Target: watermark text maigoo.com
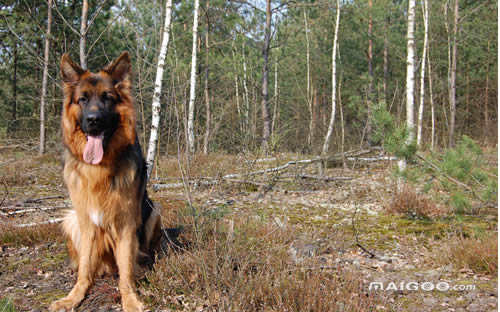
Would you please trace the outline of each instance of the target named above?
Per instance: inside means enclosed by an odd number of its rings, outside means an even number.
[[[436,290],[445,292],[446,291],[470,291],[475,290],[476,286],[473,284],[452,284],[446,281],[432,282],[400,281],[402,282],[370,282],[368,289],[374,291],[420,291],[418,290],[427,291],[431,291]]]

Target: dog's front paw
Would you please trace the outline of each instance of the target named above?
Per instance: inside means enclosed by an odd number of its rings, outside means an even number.
[[[54,312],[68,312],[70,311],[79,304],[79,300],[78,302],[68,297],[64,298],[56,301],[51,304],[49,308],[49,311]]]
[[[127,296],[122,298],[122,304],[124,312],[142,312],[144,311],[144,307],[135,294],[131,294]]]

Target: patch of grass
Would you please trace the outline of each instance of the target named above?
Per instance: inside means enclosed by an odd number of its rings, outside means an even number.
[[[14,304],[7,298],[0,298],[0,311],[3,312],[16,312],[16,310]]]
[[[155,268],[147,277],[149,300],[156,305],[162,304],[172,309],[186,308],[190,311],[202,306],[215,310],[258,311],[337,311],[339,303],[347,311],[371,311],[383,300],[375,293],[369,293],[360,276],[356,273],[335,265],[328,266],[315,258],[311,258],[298,265],[290,259],[289,249],[296,236],[292,228],[282,228],[261,222],[254,218],[243,218],[231,221],[210,216],[201,216],[197,226],[186,226],[187,231],[183,235],[182,240],[188,242],[188,248],[179,250],[161,259],[155,264]]]
[[[0,225],[0,244],[10,245],[17,246],[31,246],[34,244],[46,242],[59,242],[63,241],[62,233],[58,224],[49,224],[45,225],[41,225],[29,227],[25,227],[21,228],[12,226],[4,225]]]
[[[498,238],[496,233],[485,235],[477,237],[463,238],[465,237],[455,237],[446,244],[440,245],[438,255],[439,255],[438,260],[444,264],[453,263],[459,268],[466,268],[478,273],[487,274],[496,276],[498,271]]]

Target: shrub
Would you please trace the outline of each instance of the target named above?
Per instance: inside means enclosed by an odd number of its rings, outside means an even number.
[[[400,190],[396,191],[391,202],[386,207],[386,211],[393,214],[402,214],[410,218],[431,219],[443,214],[443,211],[437,207],[435,203],[422,195],[417,194],[415,190],[408,185],[404,185]]]
[[[459,268],[466,268],[478,273],[488,274],[496,276],[498,269],[498,238],[496,233],[491,234],[478,237],[465,238],[463,237],[457,237],[453,239],[447,244],[440,245],[438,254],[439,256],[439,261],[443,264],[453,263]]]

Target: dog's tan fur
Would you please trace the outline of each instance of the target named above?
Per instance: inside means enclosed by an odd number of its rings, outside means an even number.
[[[145,238],[143,246],[139,246],[137,232],[141,224],[141,204],[143,200],[140,188],[140,180],[137,176],[137,163],[132,159],[125,157],[119,157],[121,152],[136,139],[135,126],[135,116],[128,75],[130,64],[128,54],[124,53],[104,70],[96,74],[81,70],[65,54],[61,60],[61,70],[63,75],[65,96],[62,121],[63,139],[67,148],[65,154],[64,177],[74,209],[68,212],[66,219],[63,223],[63,229],[68,239],[68,248],[73,267],[78,269],[78,278],[75,286],[66,297],[53,303],[50,307],[51,311],[68,311],[79,305],[83,299],[95,276],[119,271],[119,288],[122,298],[122,306],[125,311],[143,311],[143,305],[136,294],[134,282],[134,269],[140,249],[147,254],[151,240],[159,233],[160,224],[159,216],[153,213],[145,223]],[[94,165],[84,162],[82,158],[86,137],[78,125],[79,106],[74,104],[80,93],[89,88],[104,88],[117,93],[121,102],[116,108],[120,115],[119,126],[112,137],[100,164]],[[91,75],[98,75],[101,80],[96,85],[81,83],[84,79]],[[121,75],[118,84],[113,85],[114,74]]]

